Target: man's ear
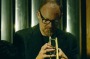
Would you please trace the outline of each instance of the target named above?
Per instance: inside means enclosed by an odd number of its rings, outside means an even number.
[[[37,13],[38,21],[40,18],[40,12],[38,10]]]

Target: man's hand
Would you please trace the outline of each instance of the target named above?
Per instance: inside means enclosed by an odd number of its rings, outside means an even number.
[[[53,47],[49,44],[51,43],[47,43],[42,46],[40,51],[37,57],[35,58],[38,59],[42,59],[46,58],[55,57],[55,55],[48,55],[45,53],[55,51],[55,49],[53,49]]]
[[[42,46],[40,51],[37,57],[35,58],[37,59],[41,59],[53,57],[56,57],[56,55],[52,54],[49,55],[46,53],[51,52],[56,50],[50,45],[52,44],[49,43],[47,43]],[[68,58],[60,48],[58,48],[59,52],[59,59],[68,59]]]
[[[68,58],[60,48],[58,48],[59,52],[59,58],[64,59],[68,59]]]

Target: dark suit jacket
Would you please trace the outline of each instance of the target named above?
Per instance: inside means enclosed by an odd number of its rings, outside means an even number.
[[[20,55],[20,59],[35,59],[39,52],[41,48],[44,44],[48,42],[48,37],[41,36],[43,35],[41,34],[39,29],[39,25],[35,26],[34,28],[30,28],[19,31],[15,34],[13,42],[14,44],[18,49]],[[58,39],[58,47],[62,49],[63,52],[67,55],[69,59],[77,59],[79,55],[79,51],[77,41],[74,36],[69,33],[64,32],[58,29],[57,30],[54,34],[53,37],[57,37]]]
[[[17,56],[18,58],[17,50],[11,43],[3,40],[0,40],[0,59],[18,59]]]

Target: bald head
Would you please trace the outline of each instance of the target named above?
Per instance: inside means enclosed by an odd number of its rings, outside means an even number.
[[[60,0],[40,0],[39,3],[40,1],[39,7],[39,11],[41,9],[43,5],[47,4],[49,2],[53,3],[53,2],[57,4],[61,7]]]
[[[49,16],[49,20],[51,17],[52,19],[55,18],[55,17],[60,15],[60,7],[54,2],[49,2],[45,4],[45,6],[44,4],[40,10],[42,14],[42,15],[46,15],[45,18],[48,18]]]

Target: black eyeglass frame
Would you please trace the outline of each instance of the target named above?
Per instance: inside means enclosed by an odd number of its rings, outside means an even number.
[[[42,15],[40,11],[39,10],[40,14],[41,18],[42,18],[42,22],[45,24],[49,24],[50,22],[56,24],[60,23],[59,22],[60,17],[59,17],[54,20],[45,19]]]

